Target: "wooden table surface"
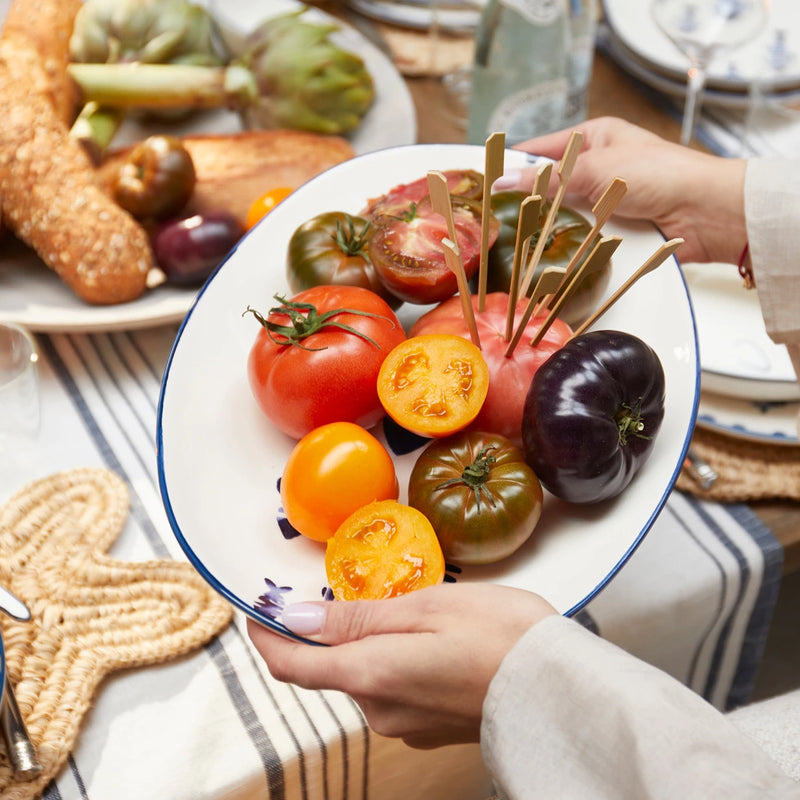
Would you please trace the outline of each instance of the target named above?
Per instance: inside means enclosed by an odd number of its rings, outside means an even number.
[[[589,117],[617,116],[650,130],[671,141],[678,142],[680,135],[680,118],[666,112],[657,94],[632,78],[603,53],[596,52],[589,101]],[[417,139],[419,143],[464,142],[464,131],[445,115],[435,111],[446,107],[444,89],[441,79],[437,77],[407,77],[406,82],[416,107],[418,124]],[[749,505],[781,543],[784,549],[784,575],[800,569],[800,503],[789,501],[760,501]],[[319,2],[328,12],[339,13],[353,23],[350,13],[343,13],[337,2]],[[692,144],[700,149],[702,145]]]

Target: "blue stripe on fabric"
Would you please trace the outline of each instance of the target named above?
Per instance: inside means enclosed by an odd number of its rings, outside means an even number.
[[[41,336],[40,344],[54,371],[76,409],[107,468],[115,472],[124,479],[129,488],[131,512],[144,532],[155,552],[168,554],[166,547],[148,515],[140,498],[133,488],[129,477],[99,427],[66,364],[49,337]],[[237,713],[248,731],[249,720],[256,719],[255,711],[244,693],[232,694],[225,674],[221,672],[221,676],[227,687]],[[257,750],[263,764],[268,762],[270,754],[274,755],[274,750],[270,744],[264,749]],[[75,346],[71,343],[73,350],[95,386],[98,386],[95,378],[90,372],[83,358]],[[261,734],[252,740],[257,745],[270,740],[260,724]],[[229,659],[225,656],[232,672],[233,668]],[[282,783],[282,766],[278,760]],[[215,658],[215,662],[219,667],[221,660]],[[238,629],[234,626],[234,631],[239,635]],[[222,645],[218,642],[218,646],[222,652]],[[76,764],[74,772],[78,776]]]
[[[56,782],[55,778],[50,781],[50,782],[45,789],[42,795],[43,800],[61,800],[62,796]],[[81,796],[86,797],[83,793]]]
[[[249,658],[255,673],[265,692],[273,701],[273,705],[285,725],[294,745],[298,758],[302,799],[307,800],[308,796],[308,785],[306,759],[306,754],[303,750],[301,744],[275,699],[261,671],[253,661],[252,650],[246,648],[245,652]],[[300,699],[295,686],[291,684],[285,684],[291,694],[313,733],[321,752],[323,769],[326,776],[324,800],[328,800],[327,789],[327,751],[325,743],[317,727],[307,709]]]
[[[733,622],[736,618],[742,603],[748,585],[752,577],[750,567],[744,555],[740,549],[722,529],[720,525],[709,515],[701,501],[693,496],[687,496],[687,500],[704,522],[708,528],[729,551],[735,559],[740,570],[741,577],[735,599],[720,631],[714,650],[703,696],[707,698],[711,697],[718,678],[725,651],[730,635]]]
[[[764,572],[761,585],[745,633],[737,668],[725,706],[727,711],[748,702],[752,691],[758,667],[761,662],[771,621],[776,607],[782,577],[784,554],[783,547],[771,531],[748,506],[741,504],[723,505],[726,512],[747,531],[762,551],[764,559]]]
[[[727,148],[720,142],[716,140],[712,134],[703,123],[701,118],[696,130],[695,135],[709,150],[718,155],[724,157],[737,157],[740,153],[735,153]],[[724,122],[713,110],[703,111],[703,116],[707,117],[710,122],[728,133],[734,142],[741,140],[741,134],[735,132],[728,123]]]
[[[363,738],[363,745],[364,749],[362,779],[362,791],[361,800],[368,800],[369,772],[370,731],[362,711],[355,701],[348,695],[348,699],[361,720],[361,727]]]
[[[72,774],[76,783],[81,798],[85,798],[88,800],[88,793],[73,756],[70,754],[68,757],[68,763]]]
[[[687,681],[687,685],[694,686],[697,682],[697,673],[700,655],[705,641],[709,638],[716,625],[717,620],[721,617],[723,605],[722,601],[727,583],[727,578],[721,563],[703,542],[697,537],[692,529],[684,520],[677,511],[673,502],[665,507],[684,531],[708,557],[718,571],[722,589],[719,594],[714,618],[700,638],[691,659]],[[709,699],[704,693],[705,699]]]
[[[105,465],[124,479],[130,490],[130,512],[143,531],[153,551],[160,557],[169,557],[169,552],[148,514],[139,496],[133,489],[129,474],[124,468],[105,437],[81,393],[71,373],[55,347],[48,339],[45,348],[47,356],[66,391],[76,408],[100,454]],[[113,411],[81,353],[71,341],[71,347],[103,401],[114,417]],[[145,466],[129,437],[125,434],[131,446],[137,453],[137,460]],[[145,468],[146,475],[151,472]]]
[[[324,694],[320,694],[321,701],[335,721],[342,749],[342,788],[341,797],[346,799],[348,795],[349,775],[349,759],[348,742],[346,732],[340,720],[334,711]],[[327,773],[326,775],[326,793],[327,791]]]
[[[285,780],[282,762],[258,718],[240,682],[233,665],[218,638],[216,637],[204,647],[216,665],[240,718],[244,728],[261,758],[269,790],[269,800],[283,800],[285,796]]]

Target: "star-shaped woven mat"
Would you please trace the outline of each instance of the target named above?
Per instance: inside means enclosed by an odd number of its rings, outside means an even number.
[[[19,622],[0,614],[7,669],[20,710],[44,770],[32,781],[16,780],[4,748],[0,741],[0,796],[5,800],[29,800],[39,796],[63,765],[76,740],[82,720],[102,679],[114,670],[160,663],[198,648],[222,630],[232,618],[232,606],[209,587],[189,563],[165,560],[128,563],[111,558],[106,552],[122,530],[128,514],[129,496],[125,483],[113,473],[103,469],[77,469],[28,484],[0,509],[0,584],[22,599],[32,611],[32,621]]]

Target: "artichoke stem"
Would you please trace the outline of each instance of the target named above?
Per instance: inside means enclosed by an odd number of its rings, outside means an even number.
[[[67,70],[80,88],[84,102],[95,102],[102,106],[114,108],[189,108],[194,109],[227,107],[237,110],[245,108],[257,99],[258,89],[252,73],[242,66],[215,67],[174,64],[127,64],[71,63]]]
[[[124,110],[104,107],[93,101],[85,104],[70,130],[71,137],[77,140],[85,149],[95,165],[99,164],[117,132],[126,115]]]

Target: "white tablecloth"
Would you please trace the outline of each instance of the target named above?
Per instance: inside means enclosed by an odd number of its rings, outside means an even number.
[[[309,692],[273,681],[248,640],[240,617],[200,652],[165,665],[117,673],[102,685],[66,768],[45,794],[50,798],[108,800],[238,798],[404,800],[408,798],[482,800],[492,793],[476,745],[418,752],[369,732],[355,703],[336,692]],[[578,616],[608,639],[666,670],[722,708],[746,701],[762,651],[780,577],[782,553],[778,543],[747,507],[705,503],[676,492],[629,563]],[[160,379],[177,327],[169,326],[132,332],[37,335],[41,352],[42,428],[38,445],[29,462],[11,474],[0,469],[0,501],[29,479],[71,468],[93,466],[111,469],[128,483],[132,497],[129,521],[111,554],[128,560],[183,556],[164,515],[156,478],[155,421]]]

